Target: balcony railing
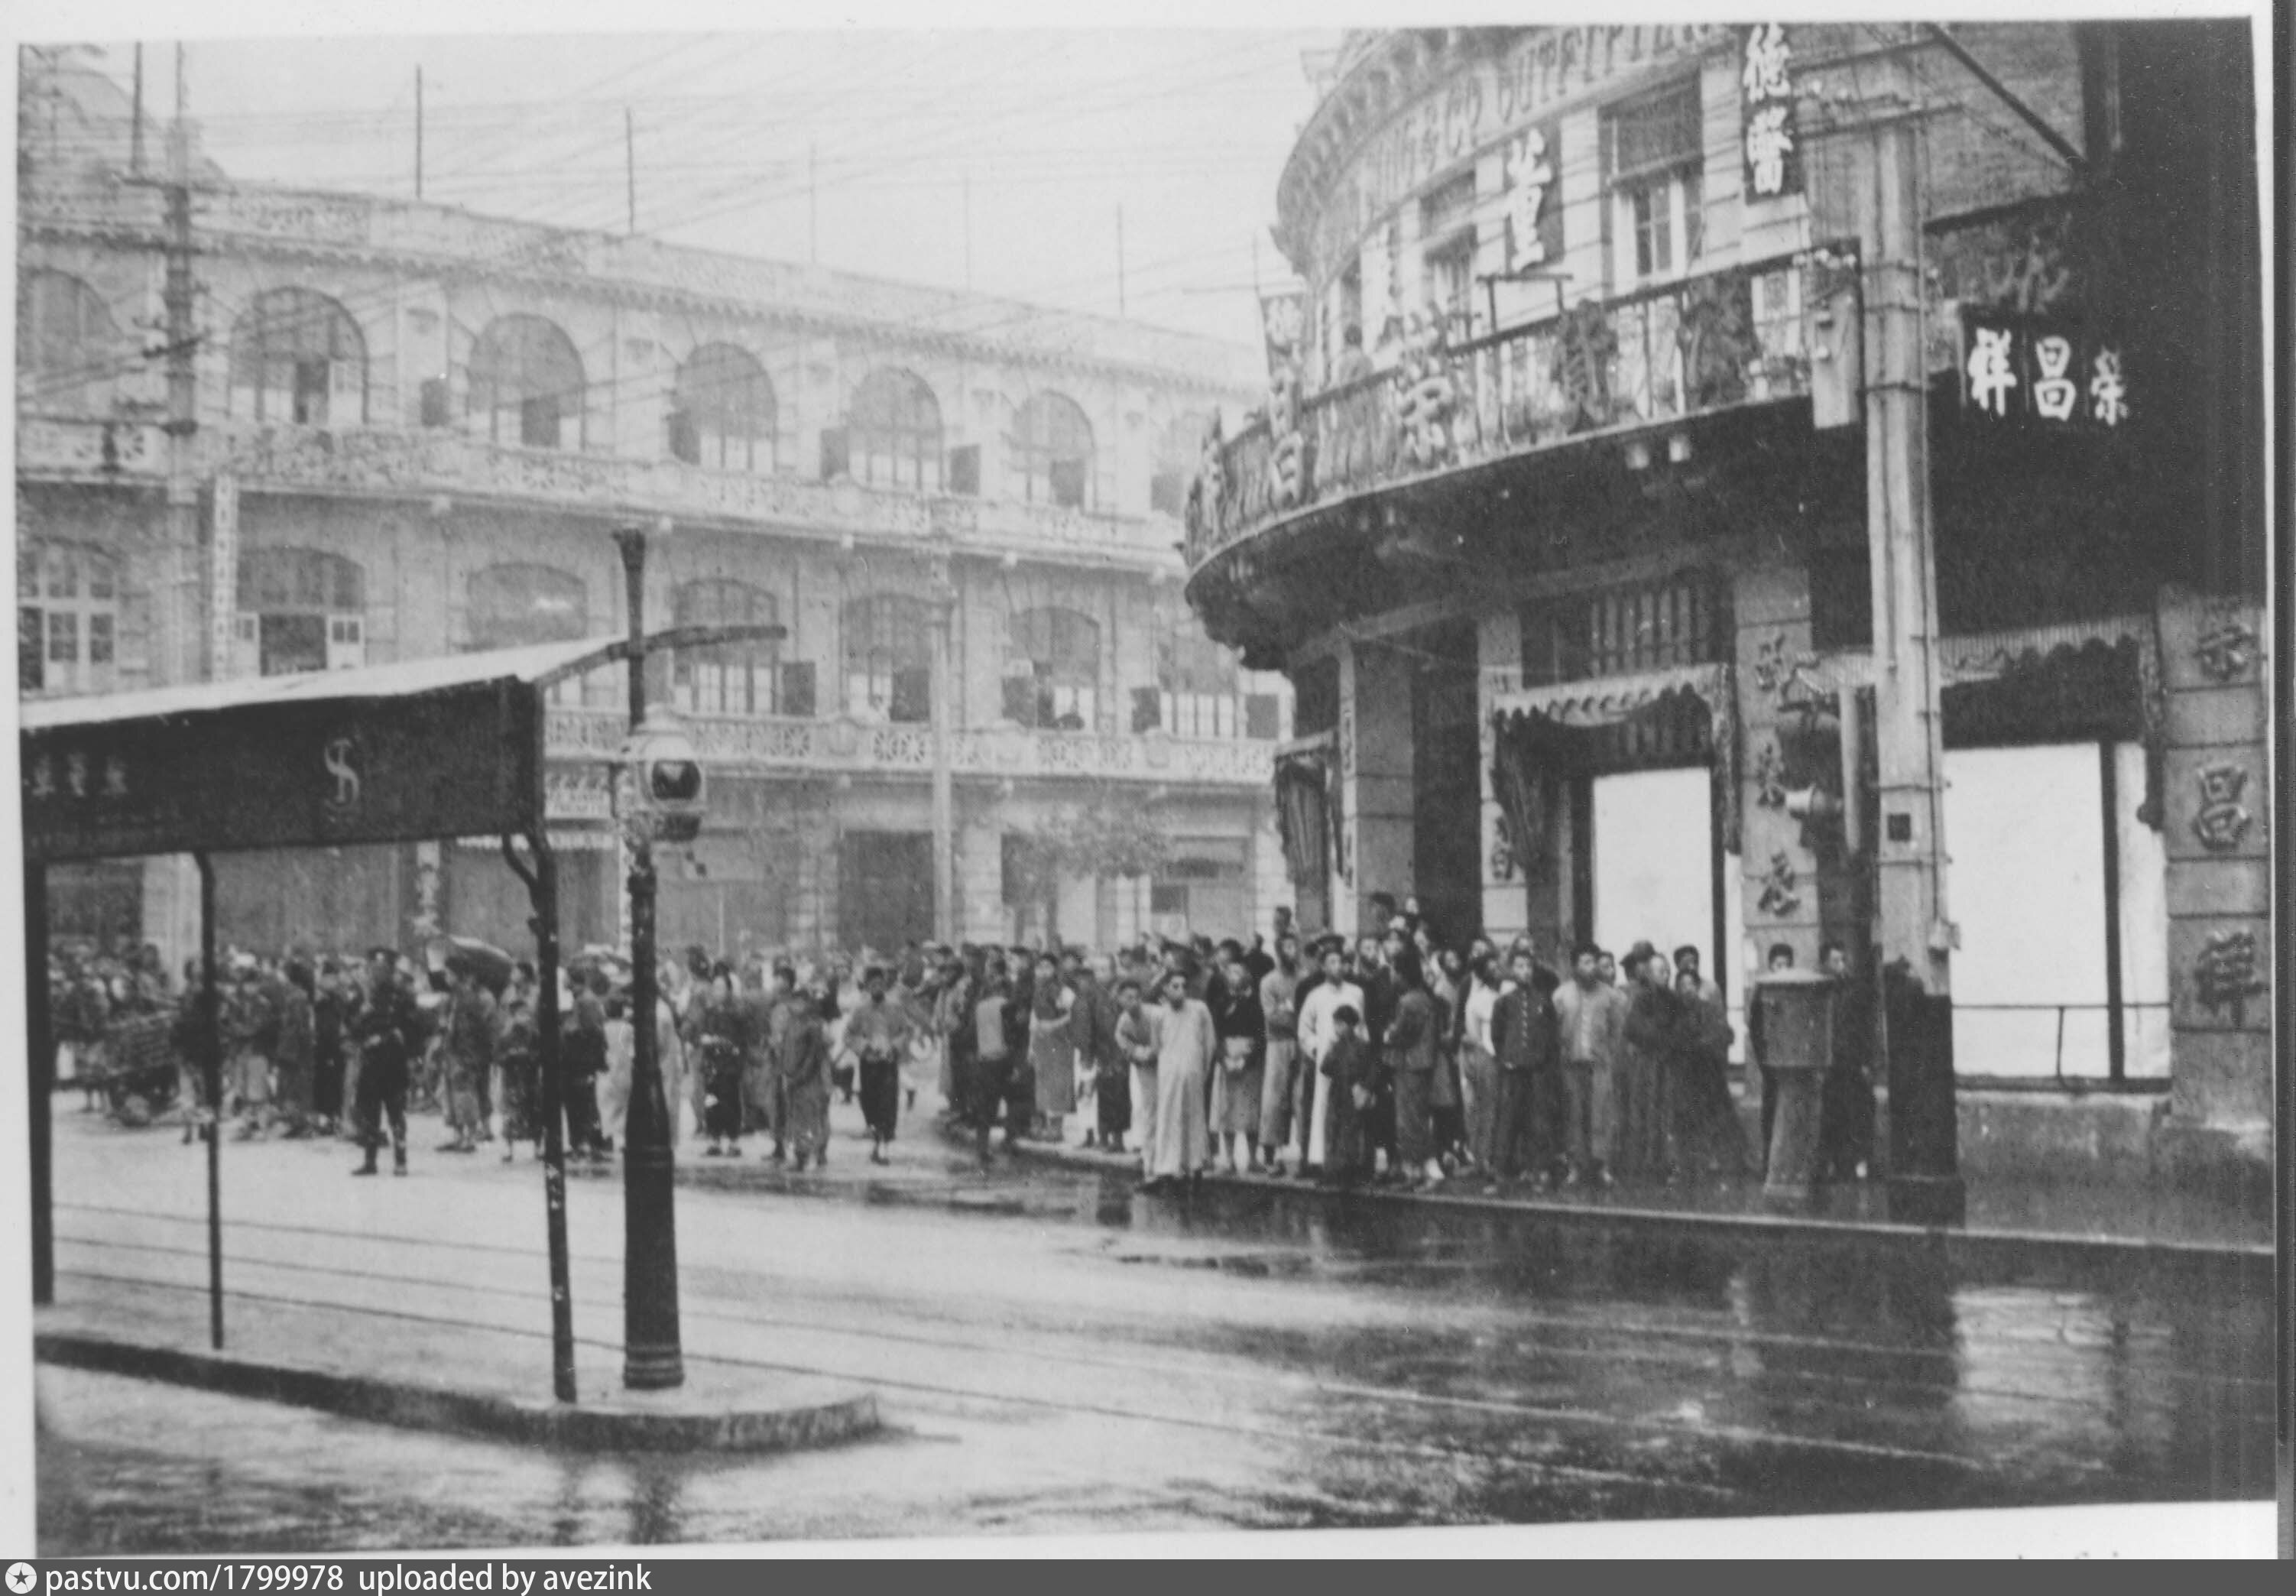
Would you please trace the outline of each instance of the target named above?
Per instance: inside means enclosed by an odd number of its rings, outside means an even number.
[[[1620,430],[1808,393],[1811,370],[1804,308],[1822,306],[1855,277],[1855,255],[1841,247],[1761,261],[1573,308],[1554,319],[1453,345],[1428,339],[1406,347],[1395,369],[1312,396],[1300,405],[1296,435],[1261,416],[1225,444],[1219,492],[1190,520],[1186,552],[1191,567],[1275,520],[1363,492]]]
[[[1033,730],[1004,726],[953,731],[948,735],[949,767],[956,775],[1016,780],[1064,778],[1263,787],[1272,780],[1274,743],[1257,740],[1178,739],[1158,733],[1127,735]],[[685,724],[705,763],[718,768],[825,774],[927,774],[932,768],[932,739],[929,727],[909,724],[866,724],[840,719],[691,716]],[[559,708],[548,711],[545,750],[554,760],[612,759],[627,736],[627,718],[611,709]]]
[[[193,470],[202,477],[226,469],[246,487],[350,495],[422,492],[576,506],[590,511],[818,526],[922,537],[935,530],[986,544],[1161,556],[1172,540],[1161,519],[1092,514],[1053,505],[873,487],[863,484],[708,469],[678,462],[503,446],[450,429],[318,428],[204,422],[195,436]],[[168,466],[168,441],[158,421],[136,418],[107,421],[31,414],[20,417],[17,435],[19,471],[37,480],[156,479]]]

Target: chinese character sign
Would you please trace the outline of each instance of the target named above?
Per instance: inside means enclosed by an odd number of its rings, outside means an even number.
[[[1562,253],[1561,208],[1554,196],[1558,150],[1556,131],[1551,127],[1529,128],[1511,143],[1506,151],[1508,271],[1525,272],[1558,258]]]
[[[1746,29],[1742,39],[1742,102],[1745,192],[1753,200],[1773,199],[1800,192],[1801,177],[1791,73],[1791,50],[1784,26],[1772,22]]]
[[[1305,322],[1305,290],[1295,286],[1262,292],[1261,304],[1265,352],[1270,377],[1292,366],[1299,358]]]
[[[2129,417],[2132,405],[2118,341],[2067,320],[1966,311],[1963,314],[1962,392],[1965,413],[1986,422],[2030,424],[2045,430],[2077,430],[2107,432],[2119,429]]]

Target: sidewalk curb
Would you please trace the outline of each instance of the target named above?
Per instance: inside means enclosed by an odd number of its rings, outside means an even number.
[[[1560,1203],[1459,1193],[1414,1192],[1363,1186],[1343,1192],[1308,1182],[1245,1180],[1219,1172],[1204,1175],[1206,1188],[1300,1200],[1371,1202],[1422,1207],[1434,1211],[1522,1221],[1556,1221],[1591,1228],[1692,1230],[1750,1239],[1840,1240],[1856,1238],[1903,1246],[1942,1245],[1953,1255],[1970,1260],[2046,1256],[2136,1265],[2274,1266],[2277,1253],[2270,1243],[2223,1243],[2032,1231],[1931,1226],[1781,1213],[1734,1214],[1587,1203]],[[1136,1156],[1119,1159],[1075,1148],[1021,1141],[1009,1150],[1022,1158],[1101,1174],[1138,1174]]]
[[[37,1362],[316,1409],[368,1422],[586,1452],[766,1453],[824,1447],[871,1434],[882,1428],[875,1395],[865,1391],[840,1400],[784,1407],[705,1412],[648,1412],[615,1398],[573,1405],[356,1375],[307,1365],[260,1363],[224,1353],[169,1347],[77,1332],[38,1331],[34,1338]]]

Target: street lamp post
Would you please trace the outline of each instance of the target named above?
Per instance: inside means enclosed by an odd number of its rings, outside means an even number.
[[[625,1130],[625,1387],[636,1390],[678,1387],[684,1380],[679,1313],[668,1110],[657,1047],[656,879],[652,849],[663,771],[680,763],[650,742],[646,703],[644,614],[644,531],[626,526],[614,533],[626,576],[629,648],[627,663],[630,734],[622,773],[630,912],[634,1041],[632,1074]],[[698,798],[699,766],[688,761],[694,785],[684,797]],[[674,785],[687,773],[671,774]]]

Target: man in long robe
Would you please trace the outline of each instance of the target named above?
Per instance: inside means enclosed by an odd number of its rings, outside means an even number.
[[[860,1104],[873,1140],[872,1161],[881,1165],[889,1162],[883,1148],[894,1139],[900,1101],[900,1069],[911,1046],[912,1019],[903,1007],[886,1001],[887,978],[883,969],[872,965],[863,978],[864,999],[846,1020],[845,1043],[858,1060]]]
[[[1313,1172],[1321,1168],[1326,1158],[1331,1115],[1332,1076],[1321,1069],[1337,1036],[1336,1011],[1343,1006],[1353,1009],[1360,1019],[1365,1003],[1362,989],[1346,978],[1344,944],[1333,938],[1325,942],[1321,960],[1322,979],[1302,998],[1298,1025],[1300,1051],[1311,1073],[1309,1120],[1307,1132],[1304,1170]]]
[[[1156,1096],[1155,1161],[1150,1174],[1150,1185],[1162,1185],[1180,1177],[1196,1178],[1210,1163],[1207,1084],[1215,1063],[1217,1044],[1211,1014],[1202,1002],[1188,995],[1187,978],[1176,970],[1163,977],[1163,1011],[1159,1017]]]

